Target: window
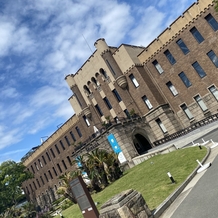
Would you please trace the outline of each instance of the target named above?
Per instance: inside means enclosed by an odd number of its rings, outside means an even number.
[[[128,119],[129,118],[131,117],[128,110],[126,109],[125,108],[124,112]]]
[[[184,104],[180,106],[181,108],[189,119],[193,119],[193,116],[190,111],[187,107],[186,104]]]
[[[105,98],[103,98],[104,101],[109,110],[113,108],[112,107],[108,99],[107,98],[106,96]]]
[[[56,176],[58,175],[54,167],[52,167],[54,172]]]
[[[177,62],[176,61],[172,55],[169,50],[166,50],[164,53],[167,58],[172,65],[173,65]]]
[[[65,138],[65,140],[69,147],[70,145],[70,143],[67,136],[63,137]]]
[[[163,133],[167,133],[167,130],[164,125],[159,118],[156,120],[156,122],[159,126]]]
[[[193,67],[201,78],[205,77],[206,75],[206,74],[198,62],[197,61],[192,64]]]
[[[164,72],[161,66],[158,62],[157,60],[154,60],[152,63],[158,72],[161,74]]]
[[[43,165],[41,161],[40,160],[39,158],[38,161],[38,162],[41,168],[43,167]]]
[[[90,125],[88,118],[84,115],[83,118],[87,126],[89,127]]]
[[[116,75],[116,74],[112,67],[107,59],[106,58],[106,63],[113,74]]]
[[[101,74],[102,74],[105,79],[106,79],[108,78],[107,74],[104,69],[100,68],[102,69],[99,70]]]
[[[71,137],[75,143],[76,139],[72,131],[70,133]]]
[[[218,67],[218,58],[215,53],[211,50],[211,51],[207,53],[208,56],[215,66]]]
[[[47,164],[44,156],[42,154],[42,158],[45,165]]]
[[[209,87],[209,91],[212,93],[216,100],[218,100],[218,92],[217,88],[213,85],[214,86]]]
[[[147,105],[148,109],[152,109],[154,107],[152,105],[146,96],[144,95],[142,98],[142,99],[146,105]]]
[[[34,162],[35,167],[37,170],[38,172],[39,168],[38,165],[35,163]]]
[[[37,189],[35,182],[33,181],[34,188]]]
[[[178,92],[174,86],[171,82],[172,81],[170,81],[166,83],[167,86],[171,92],[174,96],[178,95]]]
[[[197,97],[194,97],[195,100],[198,104],[202,110],[203,111],[209,110],[208,109],[207,107],[199,95],[195,96]]]
[[[56,148],[58,154],[60,154],[60,151],[57,145],[58,144],[55,144],[55,148]]]
[[[66,171],[67,167],[64,160],[62,160],[62,163]]]
[[[50,150],[52,154],[52,155],[55,159],[55,155],[52,148]]]
[[[69,156],[67,156],[67,159],[70,165],[72,165],[72,163]]]
[[[95,107],[98,113],[102,118],[103,114],[98,104],[96,105],[95,106]]]
[[[35,173],[35,171],[32,165],[31,166],[32,172]]]
[[[33,189],[31,184],[29,184],[31,190],[33,193]]]
[[[41,187],[38,179],[36,179],[39,189]]]
[[[49,154],[46,152],[47,157],[50,162],[51,160]]]
[[[48,174],[49,173],[51,179],[53,179],[53,178],[52,174],[50,170],[48,170]]]
[[[196,40],[199,44],[204,41],[204,39],[202,35],[200,33],[196,28],[197,27],[193,27],[190,31]]]
[[[92,76],[91,80],[96,87],[100,86],[99,82],[93,77]]]
[[[62,141],[61,140],[59,141],[61,146],[64,151],[65,149],[65,147]]]
[[[119,94],[115,88],[113,91],[112,91],[114,95],[118,101],[118,102],[122,101],[122,100]]]
[[[182,40],[183,39],[180,39],[176,42],[177,44],[185,55],[190,52],[186,45]]]
[[[185,85],[186,87],[190,87],[192,85],[188,78],[187,77],[184,72],[181,72],[179,75],[179,76]]]
[[[58,168],[60,172],[61,174],[62,172],[62,170],[59,164],[57,164]]]
[[[40,178],[42,182],[43,186],[45,184],[43,179],[41,175]]]
[[[91,94],[91,92],[89,88],[85,85],[84,84],[83,88],[85,92],[89,95]]]
[[[214,31],[218,30],[218,23],[217,22],[211,14],[208,14],[205,18],[210,25]]]
[[[44,175],[45,177],[47,182],[48,182],[48,178],[45,172]]]
[[[133,74],[132,74],[130,75],[129,76],[129,77],[136,88],[140,85],[139,84]]]
[[[82,134],[79,128],[80,127],[77,127],[75,128],[80,138],[81,136],[82,138]]]

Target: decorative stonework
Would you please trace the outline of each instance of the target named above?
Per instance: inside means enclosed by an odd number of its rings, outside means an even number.
[[[110,199],[104,204],[102,206],[100,210],[100,214],[99,218],[115,218],[113,217],[120,218],[147,218],[151,217],[151,212],[141,194],[135,190],[131,189],[124,191]]]
[[[89,108],[90,107],[87,107],[83,109],[83,112],[86,117],[90,118],[91,116],[91,112]]]
[[[116,80],[117,84],[123,89],[125,89],[127,86],[128,85],[127,80],[125,75],[123,75],[119,76]]]

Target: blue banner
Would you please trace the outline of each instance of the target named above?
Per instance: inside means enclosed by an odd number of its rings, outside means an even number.
[[[107,136],[107,138],[113,150],[116,154],[118,154],[123,151],[121,149],[113,134],[111,134]]]

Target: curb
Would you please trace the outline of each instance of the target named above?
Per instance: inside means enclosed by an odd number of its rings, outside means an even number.
[[[180,186],[169,196],[160,204],[154,212],[152,216],[150,217],[156,218],[160,217],[163,212],[168,208],[179,195],[184,189],[188,184],[194,177],[197,173],[197,171],[200,167],[201,166],[197,166],[194,170]],[[211,152],[211,148],[207,146],[205,146],[207,149],[207,153],[206,155],[201,162],[203,165],[207,159]]]

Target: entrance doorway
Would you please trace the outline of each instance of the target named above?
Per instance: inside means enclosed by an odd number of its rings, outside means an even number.
[[[133,142],[138,153],[140,155],[147,153],[148,150],[152,148],[152,147],[147,139],[142,135],[138,133],[134,135],[134,139]]]

